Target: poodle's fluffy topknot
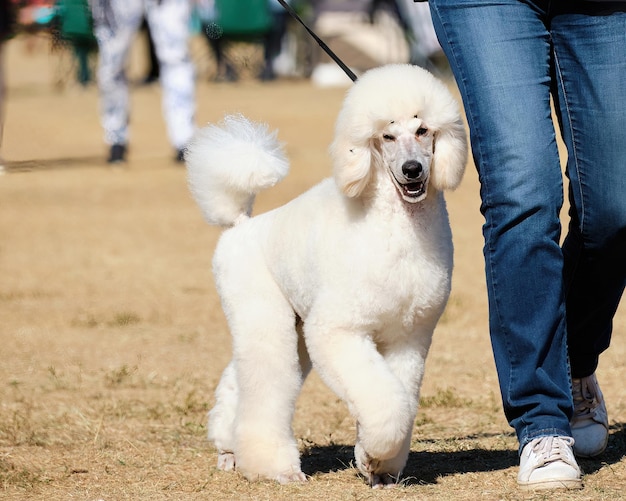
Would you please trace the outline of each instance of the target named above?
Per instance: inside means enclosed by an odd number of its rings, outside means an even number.
[[[348,91],[336,123],[334,140],[330,147],[336,183],[347,196],[354,197],[359,195],[367,184],[371,173],[371,141],[380,130],[391,121],[414,116],[421,118],[436,134],[436,143],[432,184],[439,190],[456,188],[462,177],[467,155],[467,141],[457,102],[443,82],[424,69],[417,66],[406,64],[396,64],[375,68],[364,73]]]

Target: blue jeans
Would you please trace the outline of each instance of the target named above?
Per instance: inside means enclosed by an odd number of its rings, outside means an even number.
[[[470,129],[472,149],[481,184],[485,262],[488,291],[490,332],[505,414],[516,431],[521,448],[533,438],[548,435],[571,435],[569,423],[572,412],[570,372],[576,378],[594,373],[600,353],[609,346],[613,319],[626,283],[626,3],[600,3],[571,0],[429,0],[436,32],[450,63],[464,103]],[[563,204],[563,179],[551,111],[551,95],[568,154],[566,171],[571,209],[568,233],[561,246],[560,212]]]

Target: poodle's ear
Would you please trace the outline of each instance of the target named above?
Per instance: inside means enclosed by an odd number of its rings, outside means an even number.
[[[458,187],[462,179],[467,161],[468,150],[465,129],[460,118],[458,120],[448,123],[435,133],[435,137],[433,163],[431,170],[431,182],[435,188],[441,191],[446,190],[453,190]]]
[[[339,135],[331,145],[330,150],[333,165],[333,169],[335,181],[340,190],[347,196],[352,198],[360,196],[369,182],[371,177],[372,152],[369,144],[362,146],[357,145],[347,137]]]

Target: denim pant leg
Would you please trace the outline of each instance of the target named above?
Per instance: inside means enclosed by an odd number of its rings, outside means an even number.
[[[569,421],[572,411],[572,404],[566,338],[565,307],[559,213],[563,202],[563,184],[555,130],[551,117],[550,94],[552,69],[550,37],[540,5],[514,0],[503,0],[497,3],[485,0],[430,0],[431,12],[439,40],[449,60],[462,96],[469,125],[473,155],[481,183],[481,210],[485,218],[483,230],[485,242],[484,251],[488,291],[490,332],[505,414],[517,434],[521,448],[533,438],[546,435],[571,435]]]
[[[596,370],[599,354],[610,345],[613,318],[626,284],[626,4],[603,5],[600,14],[594,14],[598,4],[583,2],[577,6],[573,1],[564,12],[556,12],[552,20],[552,33],[559,86],[557,103],[561,113],[563,136],[568,148],[567,174],[570,180],[569,197],[571,206],[569,231],[563,246],[565,261],[565,282],[567,289],[567,325],[572,377],[586,377]]]

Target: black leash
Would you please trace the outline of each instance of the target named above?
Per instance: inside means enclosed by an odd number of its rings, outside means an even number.
[[[316,35],[303,21],[291,6],[284,0],[277,0],[289,13],[293,18],[299,22],[316,41],[323,50],[334,60],[353,82],[357,81],[357,77],[339,57]]]

